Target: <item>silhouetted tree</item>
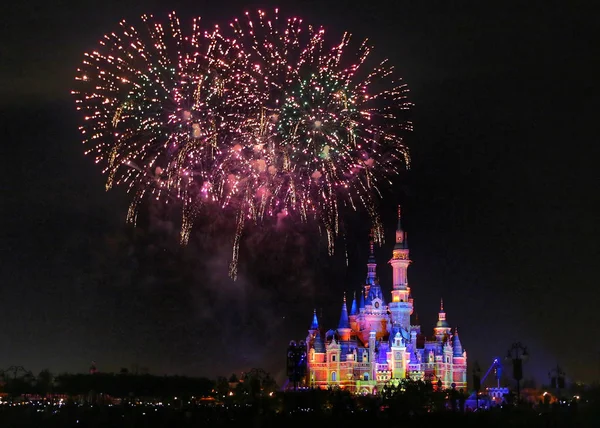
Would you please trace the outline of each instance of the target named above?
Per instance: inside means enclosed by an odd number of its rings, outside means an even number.
[[[228,394],[229,390],[229,384],[228,380],[224,377],[223,376],[219,376],[216,380],[215,385],[215,389],[217,394],[221,397],[225,396]]]
[[[51,392],[52,390],[54,378],[52,374],[48,369],[44,369],[38,374],[36,384],[36,390],[40,395],[44,396]]]

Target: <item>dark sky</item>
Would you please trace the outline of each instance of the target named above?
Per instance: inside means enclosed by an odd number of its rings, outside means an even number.
[[[331,37],[348,30],[360,38],[369,36],[380,56],[389,58],[412,89],[415,129],[409,140],[414,166],[387,195],[381,208],[388,232],[386,244],[377,251],[381,281],[387,293],[391,287],[390,259],[396,203],[403,202],[413,264],[408,275],[423,328],[430,331],[443,296],[449,322],[458,328],[470,359],[487,368],[494,356],[502,356],[516,339],[528,345],[532,358],[524,370],[545,382],[549,368],[559,362],[571,378],[589,381],[600,378],[598,262],[599,250],[598,201],[597,66],[597,41],[590,2],[534,1],[372,1],[359,2],[309,1],[280,3],[281,15],[298,15],[312,23],[325,25]],[[208,23],[224,22],[260,5],[229,1],[57,1],[10,1],[0,9],[0,92],[2,173],[0,287],[0,369],[19,364],[36,372],[45,367],[57,371],[85,371],[93,359],[106,372],[137,364],[153,372],[216,376],[259,366],[281,377],[288,340],[305,337],[314,307],[322,308],[325,322],[335,328],[343,291],[357,290],[365,277],[368,227],[360,216],[348,219],[348,268],[342,252],[331,258],[326,255],[322,239],[308,228],[290,223],[277,230],[261,226],[247,232],[242,250],[239,281],[231,282],[225,273],[231,246],[231,226],[204,218],[186,249],[177,245],[178,214],[157,206],[148,206],[136,231],[124,224],[129,197],[120,189],[104,192],[104,178],[90,157],[84,157],[77,130],[79,120],[69,94],[82,55],[123,18],[133,19],[146,12],[162,17],[175,9],[184,22],[199,14]]]

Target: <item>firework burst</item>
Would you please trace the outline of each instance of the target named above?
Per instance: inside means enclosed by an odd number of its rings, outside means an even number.
[[[201,214],[203,205],[212,204],[235,211],[237,220],[230,274],[235,279],[240,241],[245,223],[290,214],[304,221],[316,221],[326,231],[329,253],[333,253],[335,239],[340,232],[340,207],[366,208],[372,220],[376,239],[381,242],[382,230],[376,204],[381,183],[385,183],[410,161],[402,136],[412,125],[403,119],[403,111],[409,108],[406,84],[391,79],[392,69],[385,61],[368,68],[367,63],[371,49],[365,40],[354,52],[348,49],[350,38],[346,33],[338,43],[327,45],[323,29],[306,26],[297,18],[280,21],[276,10],[272,19],[260,10],[254,19],[249,13],[243,21],[234,20],[227,30],[200,31],[198,18],[185,36],[174,13],[167,29],[146,15],[141,30],[122,22],[119,31],[104,36],[97,51],[87,54],[76,78],[81,82],[75,93],[78,107],[84,112],[85,122],[81,130],[97,161],[104,164],[108,187],[124,183],[134,195],[127,219],[135,223],[138,206],[145,196],[167,201],[179,200],[183,208],[181,242],[186,244],[196,217]]]

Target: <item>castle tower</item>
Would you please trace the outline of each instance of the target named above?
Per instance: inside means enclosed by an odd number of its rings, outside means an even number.
[[[359,326],[357,322],[357,317],[359,313],[359,312],[356,299],[356,292],[354,292],[350,313],[349,317],[350,327],[353,330],[358,330]]]
[[[374,253],[374,241],[373,232],[371,232],[370,239],[370,251],[367,266],[367,272],[366,285],[370,287],[375,284],[376,278],[376,272],[377,264]]]
[[[363,313],[365,310],[365,295],[366,293],[363,286],[360,293],[359,308],[359,313]]]
[[[306,339],[307,353],[310,353],[311,348],[315,348],[315,341],[318,337],[320,340],[320,334],[318,321],[316,312],[316,308],[313,313],[313,318],[309,329],[308,330],[308,334]]]
[[[397,332],[393,338],[391,347],[391,351],[389,354],[388,359],[390,362],[390,369],[392,373],[392,379],[400,379],[405,378],[406,372],[406,365],[407,361],[406,356],[406,346],[403,341],[400,332]]]
[[[324,331],[315,310],[308,330],[307,345],[307,385],[321,389],[337,387],[356,393],[374,392],[389,383],[406,378],[417,380],[440,379],[443,388],[467,389],[467,352],[463,347],[457,331],[450,328],[441,300],[437,323],[433,327],[435,337],[423,334],[413,302],[407,278],[407,269],[411,262],[405,233],[402,227],[400,207],[398,210],[398,223],[395,243],[390,263],[393,273],[391,302],[387,304],[377,277],[373,237],[371,237],[366,279],[357,294],[348,302],[345,293],[337,329]]]
[[[370,305],[369,297],[372,285],[375,285],[377,278],[376,272],[377,266],[376,260],[374,254],[374,240],[373,231],[371,231],[370,236],[370,240],[369,245],[370,251],[368,260],[367,265],[367,274],[364,287],[365,306]]]
[[[456,385],[457,389],[463,388],[467,389],[467,359],[466,352],[462,346],[459,337],[458,333],[458,329],[455,329],[455,333],[453,337],[453,381]]]
[[[463,353],[463,348],[459,338],[458,331],[458,329],[455,329],[455,333],[453,337],[453,356],[456,357],[462,357]]]
[[[308,330],[311,335],[314,336],[319,330],[318,317],[317,319],[316,309],[314,309],[312,322],[311,323],[310,329]]]
[[[356,316],[358,313],[357,305],[356,300],[356,293],[354,292],[350,315],[352,318],[352,316]]]
[[[438,320],[434,329],[434,333],[436,337],[440,341],[449,336],[451,332],[451,328],[448,323],[446,319],[446,314],[444,311],[443,303],[443,299],[441,299],[440,306],[440,311],[438,315]]]
[[[407,279],[407,270],[410,263],[409,254],[406,238],[406,234],[402,228],[401,219],[401,207],[398,205],[398,223],[396,233],[396,242],[392,254],[392,258],[389,262],[393,270],[393,280],[392,301],[389,306],[392,314],[393,325],[396,329],[401,328],[408,332],[410,328],[410,316],[413,311],[413,306]]]
[[[348,313],[347,308],[346,296],[344,292],[342,309],[339,323],[337,331],[339,335],[341,341],[346,341],[350,340],[350,335],[351,331]]]

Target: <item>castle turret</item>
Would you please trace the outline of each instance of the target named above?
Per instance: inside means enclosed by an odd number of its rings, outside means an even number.
[[[325,347],[322,339],[320,333],[317,333],[315,337],[313,347],[314,345],[315,352],[322,353],[326,352],[325,351]]]
[[[357,322],[357,317],[359,313],[358,310],[356,298],[356,292],[354,292],[349,318],[350,326],[352,330],[358,330],[359,326]]]
[[[413,311],[413,306],[407,279],[407,270],[410,263],[409,254],[406,238],[406,234],[402,228],[401,217],[401,207],[398,205],[398,221],[396,233],[396,242],[393,251],[391,260],[389,261],[393,270],[393,280],[392,301],[389,306],[392,314],[392,320],[394,327],[401,328],[407,331],[410,329],[410,316]]]
[[[342,309],[339,323],[337,331],[340,337],[340,340],[344,341],[348,341],[350,339],[350,335],[351,331],[348,313],[347,308],[346,296],[344,292]]]
[[[314,336],[319,330],[319,325],[317,316],[316,312],[316,308],[313,313],[313,316],[311,324],[309,331],[310,334]]]
[[[353,299],[351,307],[350,316],[354,316],[358,314],[356,299],[356,293],[354,293]]]
[[[434,329],[434,334],[438,340],[442,340],[451,333],[451,329],[446,319],[446,313],[444,312],[443,299],[441,299],[440,306],[440,311],[438,315],[438,320]]]
[[[455,329],[455,333],[453,339],[453,356],[456,357],[462,357],[463,353],[463,348],[459,338],[458,331],[458,329]]]

